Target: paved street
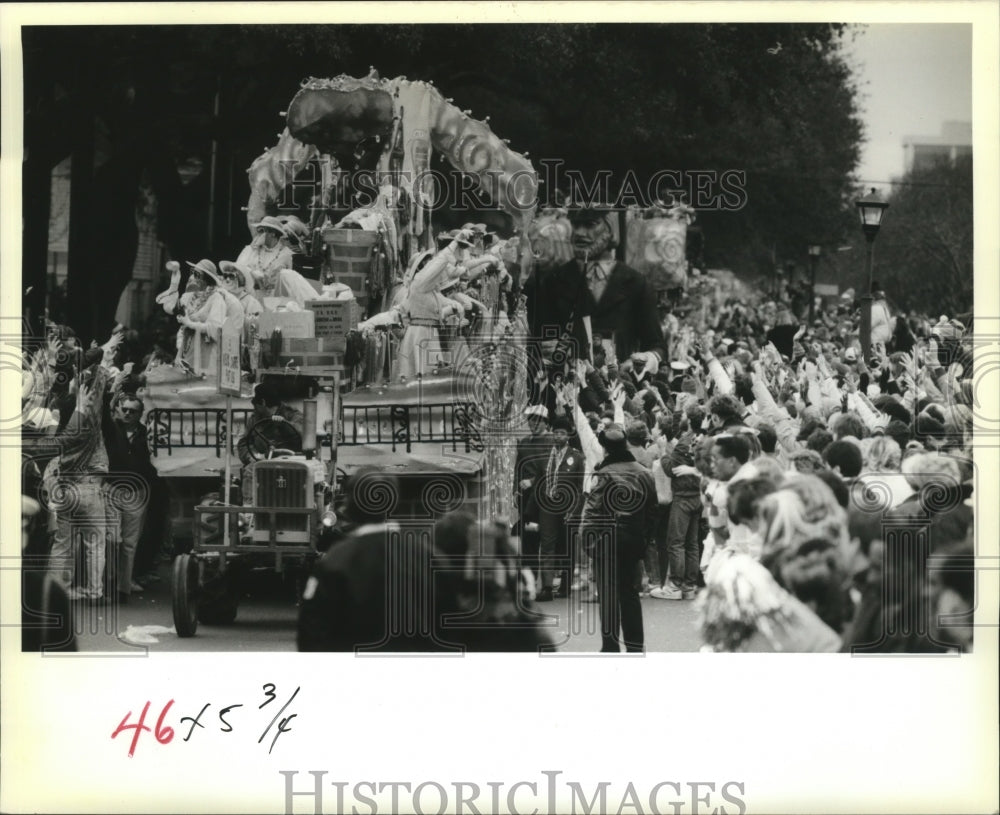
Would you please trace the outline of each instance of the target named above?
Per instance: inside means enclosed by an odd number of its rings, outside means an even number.
[[[162,580],[132,598],[129,604],[111,608],[83,606],[81,615],[76,619],[80,651],[125,653],[149,648],[153,652],[201,651],[210,652],[251,652],[294,651],[297,614],[292,584],[282,585],[275,575],[261,575],[251,584],[249,595],[241,602],[235,623],[227,626],[199,625],[196,637],[179,639],[173,631],[169,563],[160,566]],[[654,652],[695,652],[700,646],[693,603],[689,601],[664,601],[645,597],[642,601],[647,649]],[[538,604],[540,611],[550,617],[554,637],[562,652],[584,654],[598,652],[600,646],[598,608],[597,603],[585,603],[573,598]]]

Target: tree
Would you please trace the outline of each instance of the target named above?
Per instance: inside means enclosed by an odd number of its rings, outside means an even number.
[[[602,170],[610,172],[612,197],[631,172],[643,187],[659,170],[745,172],[747,197],[741,210],[701,212],[708,263],[753,273],[836,230],[845,212],[861,136],[854,85],[839,46],[848,28],[829,24],[691,25],[298,25],[288,26],[160,26],[40,27],[24,30],[27,174],[34,181],[25,192],[25,278],[44,281],[44,206],[28,206],[46,194],[46,172],[69,153],[95,168],[76,191],[70,265],[71,289],[90,296],[99,280],[103,297],[119,290],[131,273],[136,226],[129,212],[140,177],[150,177],[160,202],[160,234],[174,258],[228,257],[248,239],[240,209],[249,193],[242,172],[284,126],[280,117],[304,76],[364,75],[372,65],[384,75],[432,81],[459,106],[490,117],[494,131],[532,159],[555,158],[589,179]],[[110,328],[114,305],[95,303],[77,329],[99,336]],[[216,163],[214,222],[227,225],[208,238],[209,171],[214,140]],[[206,169],[196,180],[183,184],[177,167],[193,157]],[[97,148],[105,151],[106,165],[92,162]]]
[[[973,163],[970,155],[952,162],[945,160],[929,167],[907,172],[889,199],[890,203],[876,242],[876,276],[890,296],[903,308],[920,310],[934,316],[940,313],[952,315],[970,310],[973,304]]]

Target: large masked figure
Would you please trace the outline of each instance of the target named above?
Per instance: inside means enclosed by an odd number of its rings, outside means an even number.
[[[573,259],[548,271],[538,269],[524,285],[529,301],[529,320],[535,337],[541,339],[543,356],[555,353],[554,363],[562,361],[561,351],[568,349],[569,354],[581,358],[589,357],[592,340],[599,335],[606,348],[609,361],[626,360],[637,351],[654,351],[662,359],[665,355],[655,298],[648,283],[638,271],[614,259],[613,250],[617,243],[614,211],[584,206],[571,212]]]

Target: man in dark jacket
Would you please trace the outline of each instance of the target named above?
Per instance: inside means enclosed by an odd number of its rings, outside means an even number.
[[[541,587],[536,598],[539,602],[552,600],[555,572],[565,570],[559,589],[559,596],[568,596],[568,587],[573,578],[572,545],[573,523],[583,504],[584,457],[581,451],[569,443],[573,427],[572,420],[560,414],[550,419],[552,445],[540,481],[535,490],[539,522],[539,579]]]
[[[610,424],[598,437],[607,455],[595,470],[596,482],[586,502],[582,519],[584,547],[593,554],[602,630],[602,652],[620,653],[619,632],[628,652],[644,652],[644,636],[641,603],[639,596],[639,563],[643,556],[647,538],[654,524],[657,499],[652,475],[638,464],[628,449],[624,431],[618,424]]]
[[[546,462],[551,449],[551,440],[547,432],[548,409],[542,404],[532,404],[524,410],[529,430],[529,434],[518,439],[516,447],[515,470],[515,501],[518,511],[518,522],[512,533],[520,537],[522,562],[537,575],[539,571],[539,511],[536,490],[544,476]]]
[[[103,430],[109,458],[110,472],[108,482],[110,503],[118,515],[120,527],[120,542],[116,567],[119,598],[126,602],[130,593],[143,591],[143,585],[137,581],[135,568],[137,552],[147,516],[149,505],[158,476],[150,458],[147,429],[142,422],[144,404],[137,395],[124,393],[116,398],[103,420]],[[148,570],[152,569],[147,556],[142,565]]]

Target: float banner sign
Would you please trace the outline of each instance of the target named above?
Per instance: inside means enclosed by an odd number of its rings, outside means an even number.
[[[227,323],[223,328],[221,333],[219,379],[218,389],[220,394],[240,396],[241,387],[241,348],[242,332],[239,327]]]

